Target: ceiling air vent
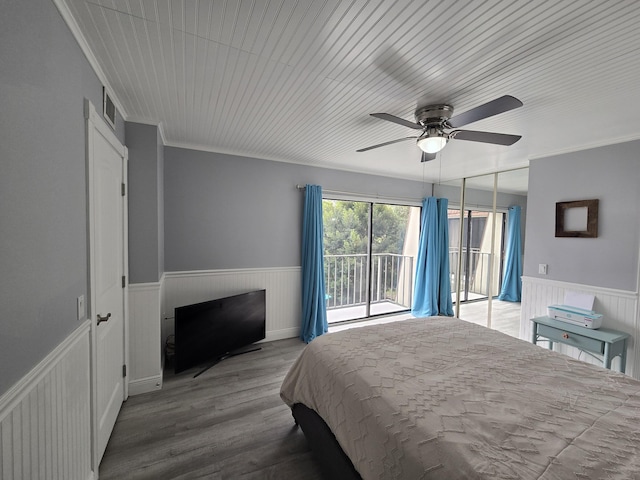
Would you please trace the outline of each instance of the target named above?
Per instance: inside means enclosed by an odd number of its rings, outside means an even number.
[[[103,87],[103,115],[108,124],[115,130],[116,112],[116,107],[108,93],[105,87]]]

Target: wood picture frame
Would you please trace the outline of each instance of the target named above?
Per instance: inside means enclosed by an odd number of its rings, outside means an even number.
[[[591,199],[587,200],[560,202],[556,203],[555,237],[562,237],[595,238],[598,236],[598,215],[599,199]],[[569,222],[568,216],[577,212],[581,213],[586,207],[586,215],[583,221],[578,220],[578,224]]]

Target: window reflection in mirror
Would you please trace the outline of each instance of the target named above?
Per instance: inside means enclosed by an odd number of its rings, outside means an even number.
[[[505,243],[501,260],[502,265],[501,270],[502,279],[501,284],[501,289],[497,292],[493,302],[491,316],[492,328],[515,337],[520,337],[521,305],[512,294],[511,285],[505,285],[505,277],[508,283],[516,278],[520,279],[522,272],[516,273],[514,269],[511,273],[511,279],[506,277],[507,269],[514,267],[508,258],[510,246],[509,224],[511,215],[507,214],[505,225],[506,230]],[[499,173],[497,185],[498,196],[498,205],[509,207],[520,206],[519,230],[520,236],[519,240],[520,246],[518,254],[521,268],[523,264],[525,246],[524,242],[525,234],[529,168],[523,168]],[[518,282],[520,289],[521,294],[521,282]]]
[[[462,319],[500,330],[514,336],[519,336],[520,303],[498,300],[505,275],[505,256],[508,240],[509,207],[515,205],[521,206],[521,243],[524,247],[524,227],[526,223],[526,202],[528,186],[528,168],[503,172],[473,177],[438,185],[436,189],[436,196],[447,196],[449,200],[449,247],[452,295],[456,314]],[[464,187],[464,207],[460,205]],[[494,186],[496,189],[494,211]]]
[[[494,216],[493,206],[495,174],[466,178],[465,186],[462,227],[459,231],[462,236],[462,248],[460,252],[460,287],[459,296],[460,302],[459,315],[462,319],[485,326],[490,326],[490,310],[491,299],[496,290],[496,281],[499,281],[499,275],[496,270],[499,266],[498,257],[494,252],[499,251],[502,233],[502,213],[498,212]]]

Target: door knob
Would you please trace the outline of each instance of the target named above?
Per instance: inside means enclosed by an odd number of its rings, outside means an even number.
[[[109,313],[105,316],[101,316],[99,313],[97,316],[97,325],[101,324],[100,323],[108,321],[111,316],[111,313]]]

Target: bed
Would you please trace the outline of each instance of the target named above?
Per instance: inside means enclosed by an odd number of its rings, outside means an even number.
[[[579,361],[486,328],[451,317],[433,317],[355,328],[318,337],[305,348],[284,379],[280,396],[292,409],[314,451],[320,451],[320,461],[338,478],[388,479],[621,479],[640,478],[640,383],[630,377]]]

